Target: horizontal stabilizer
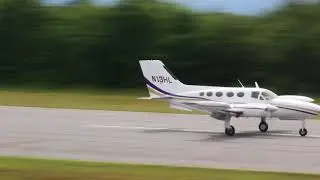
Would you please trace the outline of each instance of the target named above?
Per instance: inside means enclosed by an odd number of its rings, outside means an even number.
[[[146,100],[161,99],[170,99],[173,97],[169,96],[159,96],[153,97],[149,96],[151,97],[140,97],[136,99],[142,100]]]
[[[136,99],[143,100],[151,100],[153,98],[151,97],[140,97]]]
[[[181,110],[188,111],[193,111],[191,109],[184,107],[178,105],[170,104],[170,108]]]

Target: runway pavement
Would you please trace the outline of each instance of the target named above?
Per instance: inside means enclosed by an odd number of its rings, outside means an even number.
[[[258,131],[259,120],[245,119],[233,119],[231,123],[236,127],[236,136],[227,138],[224,134],[223,122],[211,118],[205,115],[186,115],[128,112],[49,109],[13,107],[0,107],[1,120],[0,141],[0,155],[12,155],[89,160],[122,162],[147,163],[227,168],[248,169],[272,171],[302,172],[311,173],[320,173],[320,121],[307,121],[308,137],[299,137],[298,130],[301,125],[300,121],[269,121],[269,133],[263,134]]]

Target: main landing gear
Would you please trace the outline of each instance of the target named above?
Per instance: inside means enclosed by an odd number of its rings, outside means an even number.
[[[267,118],[263,117],[262,116],[261,121],[259,125],[259,130],[262,132],[267,132],[268,128],[268,123],[267,125],[266,119]]]
[[[305,120],[302,120],[302,127],[299,131],[299,134],[302,136],[306,136],[307,134],[308,133],[306,128],[305,127]]]
[[[227,117],[229,118],[226,118],[225,123],[225,134],[228,136],[234,136],[235,132],[235,128],[231,125],[230,124],[231,117]],[[267,132],[268,128],[268,125],[266,121],[266,118],[262,117],[264,118],[261,118],[261,121],[259,125],[259,130],[262,132]]]
[[[224,126],[225,126],[225,134],[228,136],[234,136],[235,132],[235,128],[231,125],[230,126],[231,117],[227,117],[229,118],[226,118]]]

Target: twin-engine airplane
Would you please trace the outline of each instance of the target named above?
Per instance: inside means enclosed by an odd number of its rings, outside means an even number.
[[[259,87],[257,83],[255,83],[256,87],[252,88],[243,87],[243,86],[239,80],[242,87],[227,87],[209,86],[187,85],[180,82],[160,60],[142,60],[139,61],[147,86],[150,96],[138,99],[146,99],[167,100],[171,108],[189,111],[195,110],[207,113],[213,118],[224,121],[225,133],[228,136],[233,136],[235,133],[235,129],[231,124],[230,126],[231,117],[256,117],[261,119],[259,126],[258,126],[261,132],[267,132],[268,129],[267,118],[277,118],[281,120],[301,120],[301,128],[298,133],[302,136],[307,135],[307,130],[305,126],[305,120],[317,116],[320,112],[320,106],[311,102],[315,101],[309,97],[294,95],[285,95],[279,96],[269,90]]]

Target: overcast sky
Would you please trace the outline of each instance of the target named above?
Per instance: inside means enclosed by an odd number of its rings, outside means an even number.
[[[231,12],[241,14],[255,14],[263,12],[266,10],[271,10],[277,7],[285,2],[287,0],[171,0],[185,5],[195,10],[206,11],[218,11]],[[118,0],[92,0],[94,3],[99,4],[104,4],[112,2],[116,2]],[[41,0],[43,1],[51,3],[63,3],[71,0]]]

